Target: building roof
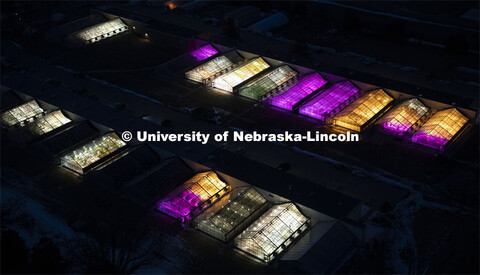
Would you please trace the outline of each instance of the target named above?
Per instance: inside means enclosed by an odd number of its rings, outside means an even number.
[[[415,98],[408,99],[396,106],[391,110],[382,118],[381,122],[381,126],[386,129],[399,133],[403,133],[407,131],[413,127],[422,117],[428,113],[430,109],[422,103],[419,99]]]
[[[240,84],[248,80],[271,66],[267,63],[266,63],[264,59],[260,57],[258,57],[251,60],[245,64],[235,69],[234,70],[216,78],[213,81],[213,87],[221,89],[227,91],[233,92],[233,88],[237,87]]]
[[[271,71],[265,74],[259,78],[243,86],[239,92],[239,94],[256,100],[260,100],[266,96],[268,96],[268,93],[272,91],[281,85],[295,77],[297,74],[297,72],[287,65],[282,66],[278,67]]]

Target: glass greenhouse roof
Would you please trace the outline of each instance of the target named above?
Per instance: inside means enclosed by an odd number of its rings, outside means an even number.
[[[342,105],[346,104],[348,100],[356,96],[360,93],[360,89],[355,86],[352,82],[348,81],[344,81],[336,83],[329,87],[324,90],[319,94],[300,107],[299,112],[302,114],[325,121],[327,117],[331,116],[337,111],[342,110]]]
[[[258,210],[264,206],[266,207],[266,199],[252,187],[241,187],[233,190],[226,196],[203,212],[196,220],[197,226],[198,229],[221,240],[226,241],[232,237],[235,230],[241,230],[242,225]]]
[[[377,89],[364,95],[363,95],[348,106],[337,115],[335,117],[332,124],[356,131],[361,131],[362,126],[366,123],[371,119],[391,102],[393,101],[393,98],[386,93],[381,89]]]
[[[293,110],[293,107],[303,99],[326,84],[327,82],[324,78],[317,73],[313,73],[308,75],[301,77],[296,84],[289,88],[279,95],[274,96],[267,99],[266,102],[272,105],[288,110]]]
[[[195,176],[170,193],[163,199],[158,202],[156,206],[156,209],[181,221],[185,222],[193,217],[194,211],[202,207],[206,203],[211,204],[228,191],[228,185],[224,182],[220,180],[215,172],[211,171],[208,172],[200,173]]]
[[[296,76],[297,72],[295,71],[287,65],[277,68],[258,79],[251,83],[246,86],[239,91],[239,94],[256,100],[260,100],[266,95],[282,84],[286,82]]]
[[[119,138],[116,133],[112,132],[103,136],[88,143],[81,147],[76,149],[60,158],[60,161],[62,165],[75,171],[79,173],[83,174],[86,168],[110,155],[126,145],[126,143]]]
[[[5,126],[10,127],[21,123],[33,118],[38,115],[43,113],[44,111],[38,104],[35,100],[33,100],[14,108],[7,111],[1,114],[1,123]]]
[[[463,115],[455,108],[448,109],[442,110],[436,113],[428,120],[426,122],[412,137],[412,141],[416,143],[422,144],[430,147],[439,149],[443,150],[445,145],[451,140],[460,129],[468,122],[468,118]]]
[[[212,83],[213,87],[221,89],[227,91],[232,92],[235,87],[244,82],[266,69],[270,67],[260,56],[239,67],[230,72],[227,73],[214,79]]]
[[[407,131],[415,124],[426,114],[429,112],[429,108],[423,104],[420,100],[416,98],[412,98],[403,102],[389,111],[381,121],[381,126],[386,129],[402,134]]]
[[[196,68],[185,73],[185,77],[188,79],[199,82],[203,82],[218,73],[234,65],[232,61],[224,55],[222,55],[211,60],[197,67]]]
[[[112,20],[92,26],[88,28],[83,30],[76,34],[77,38],[84,42],[95,42],[107,37],[115,35],[125,31],[129,28],[120,18],[117,18]]]
[[[190,52],[190,56],[191,56],[197,61],[201,61],[206,59],[217,54],[218,52],[212,45],[208,44]]]
[[[273,260],[275,256],[279,254],[287,247],[308,227],[309,219],[301,213],[293,203],[283,203],[285,204],[276,205],[271,208],[238,236],[235,238],[234,243],[237,248],[266,262]]]
[[[31,123],[27,125],[28,130],[35,135],[39,136],[49,132],[66,124],[72,121],[69,118],[65,117],[61,110],[56,110],[36,119]]]

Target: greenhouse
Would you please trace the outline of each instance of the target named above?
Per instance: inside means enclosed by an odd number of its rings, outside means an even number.
[[[340,126],[355,131],[360,132],[367,123],[369,121],[381,111],[390,103],[393,101],[393,98],[387,94],[383,89],[377,89],[362,96],[356,100],[333,118],[333,125]]]
[[[45,134],[66,124],[72,121],[64,115],[61,110],[56,110],[58,111],[51,112],[34,120],[33,122],[27,125],[27,129],[34,135],[39,136]]]
[[[232,51],[221,56],[215,58],[185,73],[185,78],[198,82],[203,83],[216,75],[221,73],[221,72],[230,68],[235,64],[242,61],[243,59],[236,51]]]
[[[227,195],[206,210],[194,220],[196,228],[210,235],[223,241],[228,241],[236,235],[261,214],[268,206],[266,199],[252,187],[241,187],[234,189]]]
[[[412,141],[423,145],[444,151],[445,145],[457,134],[468,121],[468,119],[455,108],[451,108],[442,110],[434,114],[412,137]]]
[[[314,97],[310,100],[304,105],[300,107],[299,111],[300,113],[323,121],[337,113],[341,110],[352,100],[359,96],[361,90],[355,86],[352,82],[348,81],[344,81],[336,83],[322,91],[318,95]]]
[[[197,61],[201,61],[206,59],[217,54],[218,52],[212,45],[208,44],[190,52],[190,56],[191,56]]]
[[[75,35],[78,39],[84,43],[93,43],[101,40],[118,34],[128,30],[128,26],[119,18],[117,18],[112,20],[92,26],[79,32]]]
[[[227,193],[229,189],[229,185],[219,179],[216,173],[212,171],[200,173],[190,179],[167,195],[164,199],[160,200],[156,205],[156,209],[166,214],[183,222],[188,221],[204,208],[211,204]]]
[[[303,99],[317,90],[327,83],[325,79],[317,73],[314,73],[301,77],[296,84],[289,88],[279,95],[274,96],[267,99],[266,102],[270,104],[290,111],[294,109],[295,105],[299,103]]]
[[[85,145],[70,152],[60,158],[61,165],[81,174],[84,174],[103,161],[108,157],[117,152],[121,149],[126,146],[126,143],[119,138],[114,132],[111,132],[86,144]]]
[[[226,91],[231,92],[242,83],[253,77],[259,73],[270,67],[260,56],[235,69],[234,70],[216,78],[212,82],[212,86]]]
[[[381,127],[390,131],[396,134],[401,135],[409,130],[419,122],[421,118],[425,116],[429,112],[429,108],[423,104],[420,100],[416,98],[412,98],[403,102],[397,106],[387,113],[380,123]]]
[[[260,100],[268,96],[269,93],[284,83],[285,83],[293,78],[297,75],[297,72],[295,71],[287,65],[277,68],[265,75],[240,89],[239,94],[256,100]]]
[[[293,203],[283,203],[285,204],[276,205],[271,208],[238,236],[235,238],[234,243],[237,248],[267,263],[271,261],[278,255],[289,247],[308,227],[310,219],[303,215]]]
[[[26,103],[9,110],[1,114],[1,122],[3,126],[9,127],[20,124],[32,119],[37,116],[43,113],[44,111],[38,104],[35,100],[33,100]]]

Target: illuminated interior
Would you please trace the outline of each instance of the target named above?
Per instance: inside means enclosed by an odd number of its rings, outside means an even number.
[[[260,100],[268,95],[268,93],[272,91],[284,83],[290,80],[297,75],[297,72],[295,71],[287,65],[277,68],[258,79],[242,88],[239,92],[239,94],[256,100]]]
[[[233,92],[234,88],[245,81],[246,81],[264,70],[270,67],[260,56],[239,67],[230,72],[227,73],[214,79],[212,83],[212,86],[229,92]]]
[[[26,126],[28,130],[35,135],[39,136],[47,133],[66,124],[72,121],[64,115],[61,110],[56,110],[58,111],[51,112],[34,120],[34,121]]]
[[[229,186],[224,182],[220,180],[214,171],[200,173],[190,179],[170,193],[156,204],[156,209],[166,214],[183,222],[190,220],[197,212],[218,200],[223,195],[228,192]]]
[[[323,121],[337,113],[347,105],[351,101],[355,99],[359,95],[360,91],[354,84],[349,81],[344,81],[336,83],[322,91],[302,106],[300,107],[299,111],[300,113]]]
[[[445,146],[468,121],[468,119],[455,108],[449,108],[435,113],[412,137],[412,141],[423,145],[442,150],[444,150]]]
[[[105,158],[123,147],[127,144],[119,138],[115,133],[111,132],[80,147],[68,153],[60,158],[61,164],[66,167],[81,174],[84,174],[87,168]]]
[[[429,108],[423,104],[420,100],[416,98],[412,98],[403,102],[394,108],[385,115],[380,124],[383,128],[388,130],[396,134],[402,134],[408,131],[419,122],[420,119],[429,112]]]
[[[112,20],[92,26],[77,33],[75,36],[85,43],[93,43],[101,40],[118,34],[128,30],[128,26],[119,18],[117,18]]]
[[[194,81],[203,83],[206,80],[218,73],[233,66],[234,64],[227,56],[223,55],[211,60],[197,67],[196,68],[185,73],[186,78]]]
[[[227,241],[244,229],[244,227],[259,216],[255,214],[261,214],[261,210],[268,207],[266,199],[252,187],[240,187],[234,189],[220,200],[208,208],[200,215],[195,220],[196,228],[210,235],[223,241]]]
[[[317,73],[313,73],[307,75],[300,78],[296,84],[290,87],[280,94],[269,98],[264,101],[270,104],[287,110],[293,110],[294,106],[298,103],[303,99],[317,90],[327,83],[325,79]]]
[[[44,111],[38,104],[35,100],[33,100],[26,103],[9,110],[1,114],[1,122],[3,126],[10,127],[15,125],[22,124],[29,120],[33,120],[34,117],[43,113]]]
[[[303,215],[293,203],[283,203],[285,204],[276,205],[271,208],[238,236],[235,238],[234,243],[237,248],[268,263],[284,250],[286,250],[308,227],[310,219]]]
[[[356,100],[334,117],[333,121],[333,125],[341,126],[342,127],[359,132],[361,131],[363,126],[390,103],[394,99],[386,93],[381,89],[377,89],[375,90],[363,95]]]
[[[207,44],[191,52],[190,51],[190,56],[191,56],[197,61],[201,61],[206,59],[217,54],[218,52],[212,45],[208,44]]]

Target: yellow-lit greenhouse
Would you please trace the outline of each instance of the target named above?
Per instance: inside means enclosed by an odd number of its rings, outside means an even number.
[[[31,120],[35,117],[43,113],[44,111],[38,104],[35,100],[33,100],[26,103],[9,110],[1,114],[1,124],[6,127],[10,127],[15,125],[22,124],[27,121]]]
[[[111,132],[80,147],[60,157],[60,164],[80,174],[84,174],[93,168],[99,165],[109,157],[110,157],[126,146],[126,143],[122,140],[113,132]]]
[[[195,219],[195,224],[196,228],[210,235],[223,241],[228,241],[236,235],[260,215],[263,211],[267,209],[268,205],[266,200],[260,193],[250,186],[251,187],[239,187],[234,189],[220,200],[206,210]]]
[[[450,108],[444,110],[438,111],[412,136],[412,141],[417,143],[437,149],[444,150],[447,144],[460,130],[468,122],[468,118],[462,114],[455,108]]]
[[[34,135],[39,136],[47,133],[66,124],[72,121],[64,115],[61,110],[57,110],[47,114],[36,119],[31,123],[27,125],[27,129]]]
[[[233,92],[239,85],[261,72],[270,67],[270,65],[263,60],[265,59],[258,57],[235,69],[234,70],[216,78],[212,82],[212,86],[229,92]]]
[[[405,101],[395,107],[387,113],[381,121],[380,125],[385,129],[394,134],[399,135],[403,135],[404,133],[413,129],[413,127],[418,126],[419,121],[428,113],[430,109],[422,103],[419,99],[415,98],[410,99]]]
[[[380,89],[376,89],[365,94],[356,100],[339,113],[338,115],[333,118],[333,125],[340,126],[352,130],[359,132],[365,127],[370,120],[386,107],[389,103],[393,101],[393,98],[387,94],[384,90]]]
[[[267,97],[272,91],[284,83],[290,80],[296,76],[298,73],[287,65],[285,65],[275,69],[256,80],[251,83],[249,83],[240,89],[239,94],[256,100],[260,100]]]
[[[309,226],[310,219],[302,214],[298,208],[292,203],[284,203],[272,207],[256,221],[235,238],[234,243],[237,248],[267,263],[271,261],[278,255],[289,247]]]
[[[236,51],[232,51],[221,56],[215,58],[185,73],[186,78],[194,81],[203,83],[221,72],[230,68],[235,64],[243,60],[243,59]]]
[[[84,43],[93,43],[101,40],[118,34],[128,30],[128,26],[119,18],[117,18],[112,20],[92,26],[79,32],[75,34],[75,38],[79,40]]]

